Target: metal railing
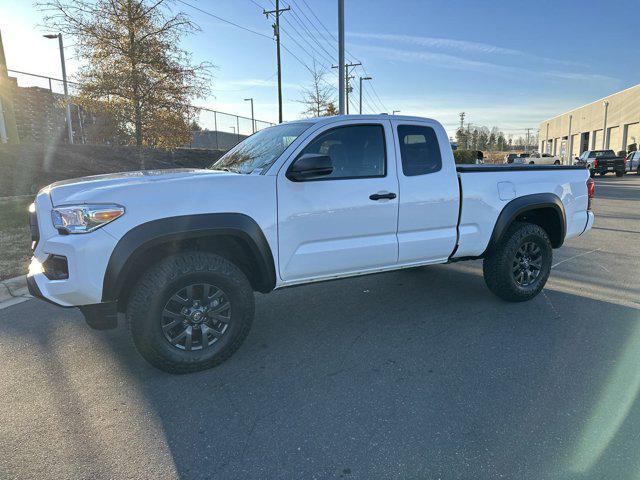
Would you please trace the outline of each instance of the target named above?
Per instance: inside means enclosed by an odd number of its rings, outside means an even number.
[[[269,126],[273,127],[274,123],[219,111],[202,106],[192,105],[196,113],[194,119],[199,128],[194,131],[194,136],[190,146],[204,148],[228,149],[240,141],[253,133]],[[26,88],[31,87],[36,87],[48,90],[53,94],[64,95],[63,81],[58,78],[9,69],[10,76],[16,79],[18,87]],[[70,96],[78,93],[80,84],[72,81],[67,81]],[[77,119],[79,110],[72,108],[72,116],[74,116],[74,124],[79,123]],[[78,142],[83,137],[78,132],[74,132],[74,136],[78,137]]]

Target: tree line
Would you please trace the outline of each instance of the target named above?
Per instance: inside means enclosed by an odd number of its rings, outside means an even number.
[[[472,127],[468,126],[465,128],[459,128],[456,132],[456,140],[459,149],[463,150],[500,151],[505,151],[517,149],[521,149],[525,147],[534,147],[538,144],[537,134],[528,137],[522,135],[515,137],[511,135],[506,136],[499,128],[494,126],[490,128],[484,126]]]

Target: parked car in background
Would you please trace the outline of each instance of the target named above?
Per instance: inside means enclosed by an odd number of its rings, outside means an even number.
[[[574,160],[574,165],[584,166],[589,170],[592,178],[597,173],[603,176],[610,172],[615,172],[616,176],[620,177],[625,174],[625,158],[616,155],[613,150],[587,150]]]
[[[636,151],[634,152],[630,152],[626,159],[625,171],[630,172],[635,172],[640,176],[640,151]]]
[[[514,153],[510,153],[510,154],[505,155],[505,163],[509,164],[514,163],[514,161],[517,157],[518,159],[518,154]]]
[[[117,327],[118,313],[126,313],[134,343],[143,357],[160,369],[179,374],[216,366],[231,356],[247,336],[254,316],[254,291],[266,293],[278,288],[405,268],[483,258],[484,280],[490,290],[504,300],[519,302],[532,299],[541,292],[551,272],[553,249],[591,229],[595,217],[590,207],[595,184],[583,167],[561,166],[456,165],[445,129],[435,120],[406,116],[361,115],[326,117],[282,124],[263,129],[238,144],[208,169],[179,169],[102,175],[58,182],[41,190],[28,210],[34,253],[26,281],[33,296],[64,306],[79,306],[90,326],[101,329]]]
[[[559,158],[550,154],[546,153],[541,154],[536,152],[532,154],[528,157],[528,164],[549,165],[558,165],[561,163]]]

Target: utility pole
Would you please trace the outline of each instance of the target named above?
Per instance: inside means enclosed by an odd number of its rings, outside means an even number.
[[[254,107],[254,99],[252,98],[247,98],[243,99],[246,101],[250,101],[251,105],[251,110],[252,128],[252,133],[255,133],[255,126]]]
[[[530,139],[530,135],[529,132],[533,129],[531,128],[526,128],[526,135],[525,152],[529,151],[528,150],[528,147],[530,142],[529,139]]]
[[[0,32],[0,143],[19,143],[16,121],[15,120],[13,100],[13,90],[9,80],[2,40]]]
[[[349,114],[349,93],[353,90],[350,86],[350,80],[354,78],[349,70],[351,68],[362,65],[359,61],[358,63],[349,63],[344,65],[345,69],[345,91],[344,89],[345,94],[346,114]],[[340,66],[332,65],[332,68],[339,68]]]
[[[463,130],[464,128],[464,120],[466,113],[464,111],[459,114],[460,118],[460,130]]]
[[[58,39],[61,63],[62,74],[63,80],[63,85],[65,98],[66,108],[66,119],[68,134],[68,138],[69,144],[73,144],[73,132],[71,118],[71,113],[69,100],[68,93],[68,88],[66,72],[66,68],[64,52],[64,47],[63,43],[62,34],[58,33],[59,34],[46,34],[42,36],[48,39]]]
[[[339,75],[339,115],[345,115],[345,99],[346,85],[345,81],[348,74],[345,71],[345,33],[344,10],[344,0],[338,0],[338,39]]]
[[[366,77],[360,77],[359,80],[360,84],[359,95],[359,114],[362,115],[362,111],[363,91],[363,81],[366,80],[372,80],[372,77],[368,76]]]
[[[275,10],[268,11],[264,10],[262,11],[268,19],[270,14],[274,14],[275,22],[273,25],[274,35],[276,39],[277,51],[277,68],[278,90],[279,116],[279,123],[282,123],[283,119],[282,104],[282,91],[281,68],[281,60],[280,37],[280,20],[279,22],[280,13],[290,10],[290,6],[282,9],[279,8],[279,0],[275,0]]]

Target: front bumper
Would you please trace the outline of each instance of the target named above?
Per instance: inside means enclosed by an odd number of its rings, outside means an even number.
[[[40,192],[36,199],[35,220],[37,224],[35,228],[31,224],[32,234],[37,236],[33,243],[35,247],[27,278],[28,284],[34,296],[64,307],[98,304],[102,302],[103,281],[109,258],[118,241],[101,228],[88,234],[61,235],[53,226],[51,219],[52,204],[48,192]],[[68,278],[52,279],[46,276],[43,266],[47,259],[54,256],[65,257],[67,262]]]

